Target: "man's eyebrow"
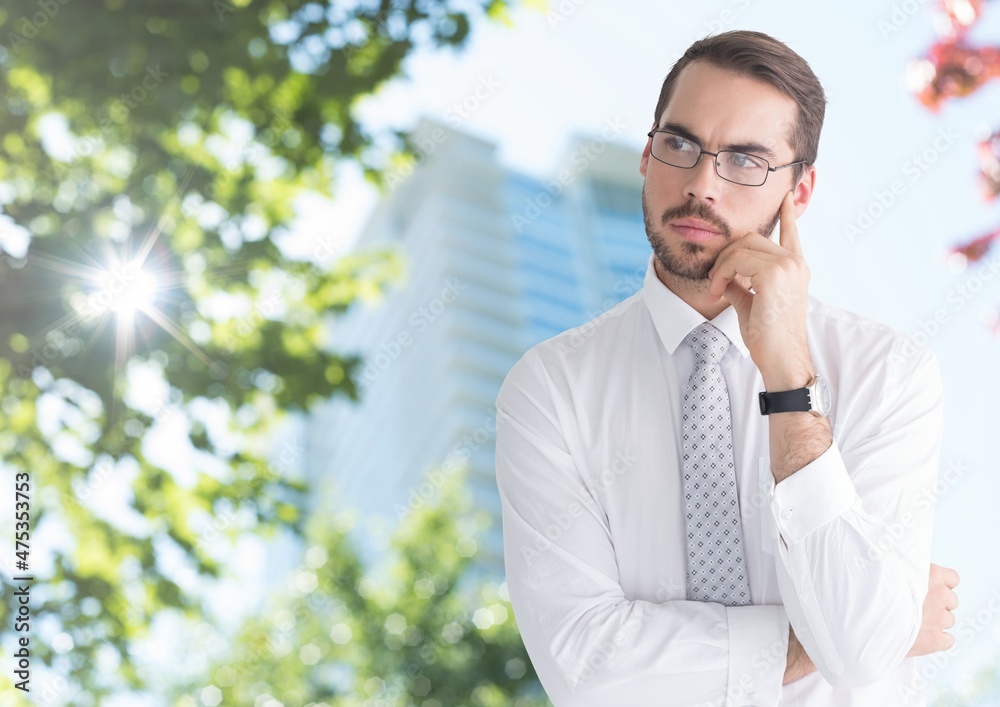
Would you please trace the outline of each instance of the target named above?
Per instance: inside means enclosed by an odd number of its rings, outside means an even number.
[[[727,150],[747,153],[759,155],[773,160],[777,157],[773,150],[759,143],[753,142],[745,142],[741,143],[728,144],[720,148],[720,150]],[[703,146],[704,142],[690,130],[681,124],[668,122],[657,129],[669,131]]]

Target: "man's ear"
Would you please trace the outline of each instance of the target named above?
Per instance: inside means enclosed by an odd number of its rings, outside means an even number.
[[[640,159],[640,166],[639,170],[641,175],[645,177],[650,154],[652,138],[647,138],[647,142]],[[651,131],[656,129],[656,123],[654,122],[651,127]]]
[[[815,165],[808,165],[793,190],[795,213],[796,219],[800,218],[806,209],[811,199],[814,192],[816,182],[817,172]]]

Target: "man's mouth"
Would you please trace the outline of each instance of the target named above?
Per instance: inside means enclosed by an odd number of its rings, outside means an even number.
[[[721,235],[716,229],[706,222],[696,219],[686,218],[669,223],[670,227],[685,238],[694,241],[707,241],[715,238]]]

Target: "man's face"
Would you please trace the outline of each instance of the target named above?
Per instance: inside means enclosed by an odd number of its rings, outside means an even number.
[[[763,186],[745,186],[725,181],[717,175],[713,157],[704,154],[692,169],[676,168],[650,156],[651,139],[643,152],[640,169],[645,179],[641,198],[647,236],[662,270],[676,278],[707,283],[708,274],[722,248],[751,231],[770,238],[779,220],[780,206],[785,194],[792,188],[792,167],[769,173]],[[702,148],[713,152],[756,143],[770,149],[774,154],[743,147],[742,151],[765,157],[773,168],[796,160],[787,140],[796,117],[796,104],[769,84],[739,76],[698,60],[682,70],[656,129],[683,128]],[[682,229],[676,222],[689,218],[704,220],[716,234]]]

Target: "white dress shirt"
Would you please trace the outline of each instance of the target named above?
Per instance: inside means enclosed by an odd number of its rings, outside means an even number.
[[[935,354],[894,329],[809,297],[806,336],[816,373],[826,378],[832,391],[832,444],[824,453],[776,486],[770,469],[768,417],[760,414],[758,396],[764,383],[741,337],[735,309],[730,305],[711,322],[733,342],[720,363],[730,394],[735,468],[752,605],[736,607],[687,600],[681,490],[681,401],[696,360],[684,337],[706,319],[657,280],[651,254],[642,290],[591,321],[533,346],[510,370],[497,397],[496,477],[501,497],[506,575],[517,624],[540,681],[556,707],[703,705],[862,706],[925,705],[916,659],[904,657],[917,637],[928,582],[934,493],[943,428],[941,379]],[[819,670],[784,687],[789,623]]]

